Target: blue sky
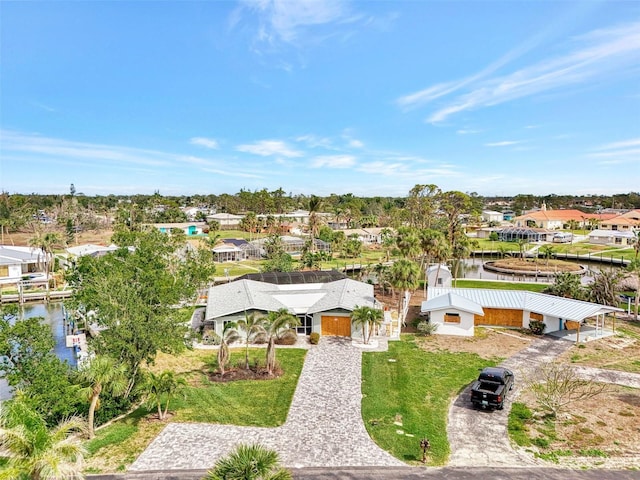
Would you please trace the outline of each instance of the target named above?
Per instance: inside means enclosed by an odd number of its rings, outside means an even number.
[[[10,193],[68,193],[70,183],[87,195],[150,193],[157,191],[164,195],[237,193],[240,189],[275,189],[308,194],[405,195],[416,183],[434,183],[442,188],[489,195],[621,193],[640,189],[640,2],[504,1],[319,2],[260,0],[235,2],[32,2],[1,2],[0,188]]]

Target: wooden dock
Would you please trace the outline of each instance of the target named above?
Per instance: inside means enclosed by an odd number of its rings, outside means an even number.
[[[0,303],[4,304],[7,303],[17,303],[22,304],[30,302],[47,302],[47,294],[49,302],[68,298],[73,294],[73,290],[54,290],[49,292],[23,292],[15,294],[8,294],[0,293]]]

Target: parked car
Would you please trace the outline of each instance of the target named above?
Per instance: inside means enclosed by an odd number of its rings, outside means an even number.
[[[503,409],[505,400],[508,392],[512,390],[514,382],[514,374],[510,370],[500,367],[488,367],[482,370],[477,380],[473,384],[471,388],[471,401],[475,407],[490,409],[488,408]]]

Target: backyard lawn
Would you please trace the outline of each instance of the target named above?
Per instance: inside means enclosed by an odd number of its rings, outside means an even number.
[[[541,292],[550,285],[546,284],[538,283],[511,282],[472,280],[458,279],[456,283],[457,288],[470,288],[491,289],[514,290],[520,290],[536,292]]]

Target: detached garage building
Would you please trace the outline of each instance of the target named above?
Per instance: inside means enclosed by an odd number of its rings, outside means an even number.
[[[543,321],[546,326],[545,333],[556,332],[567,328],[567,322],[582,323],[585,319],[595,317],[596,328],[603,328],[605,314],[624,311],[619,308],[534,292],[510,290],[448,288],[429,287],[426,301],[422,303],[421,312],[430,314],[430,322],[440,325],[435,333],[453,335],[474,336],[474,326],[494,326],[520,328],[528,328],[531,320]]]
[[[314,331],[322,335],[347,336],[360,337],[361,333],[358,329],[352,330],[350,314],[358,306],[377,307],[372,285],[352,280],[337,272],[300,272],[282,273],[270,272],[270,273],[246,275],[235,281],[210,288],[204,320],[204,325],[215,330],[218,335],[222,334],[225,323],[237,321],[252,313],[264,314],[284,308],[300,319],[300,325],[297,329],[298,333],[307,335]]]

